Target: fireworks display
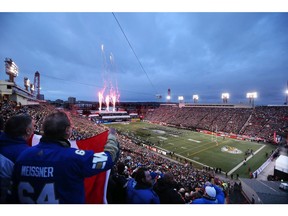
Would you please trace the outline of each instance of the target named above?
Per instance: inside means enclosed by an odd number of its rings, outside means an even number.
[[[102,109],[102,107],[103,103],[106,107],[105,110],[108,111],[116,111],[116,102],[119,102],[120,96],[120,94],[118,90],[118,86],[116,76],[113,77],[116,73],[117,72],[113,55],[112,52],[109,56],[109,60],[107,63],[106,56],[104,49],[104,45],[102,43],[101,47],[101,51],[103,62],[103,70],[102,75],[104,87],[98,92],[99,107],[99,111],[103,110]],[[112,105],[112,107],[109,106]]]

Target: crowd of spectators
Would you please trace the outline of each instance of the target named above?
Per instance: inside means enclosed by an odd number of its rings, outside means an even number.
[[[116,172],[119,164],[124,164],[124,170],[125,178],[131,178],[135,172],[141,167],[146,167],[153,175],[154,184],[167,173],[173,174],[175,184],[173,184],[174,190],[179,194],[180,194],[185,203],[189,203],[194,199],[201,197],[205,192],[204,187],[207,182],[217,185],[225,192],[226,199],[229,203],[229,192],[231,188],[233,188],[235,181],[227,181],[224,179],[219,178],[213,169],[206,170],[203,166],[203,169],[194,168],[191,164],[183,164],[165,157],[142,146],[136,144],[128,137],[122,134],[118,134],[118,139],[120,143],[121,153],[117,164],[115,167]],[[16,114],[23,113],[27,113],[31,115],[35,122],[35,132],[42,134],[41,133],[41,127],[43,118],[48,114],[54,111],[55,107],[46,104],[42,105],[24,106],[20,107],[13,103],[7,102],[9,103],[1,104],[1,111],[0,115],[3,117],[4,121]],[[75,115],[71,115],[74,128],[72,137],[70,139],[78,140],[88,138],[109,129],[104,125],[97,125],[94,123],[83,117]]]
[[[274,132],[287,133],[288,121],[288,111],[287,107],[268,107],[242,108],[229,108],[193,107],[159,106],[161,107],[147,113],[144,119],[157,123],[161,123],[194,129],[204,129],[212,131],[220,131],[228,133],[241,134],[249,136],[261,137],[269,142],[273,142],[273,136]],[[181,196],[185,203],[189,203],[194,199],[201,197],[205,192],[203,188],[207,182],[220,186],[225,193],[227,203],[229,203],[229,198],[237,181],[220,178],[215,171],[215,169],[208,169],[204,166],[203,169],[196,169],[190,164],[183,164],[160,155],[142,146],[130,137],[124,134],[118,134],[118,138],[121,146],[121,154],[115,170],[117,173],[117,168],[119,164],[123,164],[123,175],[127,178],[131,178],[135,172],[139,167],[147,167],[154,176],[155,182],[167,173],[173,175],[173,187]],[[11,101],[8,101],[1,104],[0,114],[5,121],[15,114],[23,113],[27,113],[32,116],[35,122],[35,133],[41,134],[41,128],[44,117],[55,110],[54,106],[46,104],[26,106],[22,106]],[[73,131],[70,140],[78,140],[88,138],[98,134],[108,129],[105,125],[97,125],[83,117],[76,115],[71,115],[73,124]]]
[[[193,129],[199,129],[229,133],[244,135],[258,138],[267,142],[273,142],[274,136],[274,132],[282,134],[288,133],[288,110],[287,106],[261,106],[253,108],[237,108],[215,107],[185,107],[169,106],[165,105],[151,111],[148,111],[145,117],[146,120],[156,123],[161,123]]]

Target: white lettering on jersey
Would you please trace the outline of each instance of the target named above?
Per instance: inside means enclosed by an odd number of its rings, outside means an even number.
[[[85,155],[85,151],[83,150],[75,150],[75,153],[82,156]]]
[[[54,168],[52,167],[45,167],[29,166],[22,166],[21,173],[22,177],[23,176],[40,177],[45,178],[53,177]]]
[[[32,198],[33,197],[35,197],[34,193],[35,193],[34,189],[29,182],[20,182],[18,188],[18,194],[20,202],[21,203],[25,203],[36,204],[34,203],[43,204],[58,204],[59,202],[55,195],[54,183],[48,183],[44,185],[42,189],[36,200],[35,202]]]
[[[108,158],[106,154],[103,152],[99,153],[95,153],[93,159],[92,164],[93,162],[92,169],[104,169],[105,166]]]

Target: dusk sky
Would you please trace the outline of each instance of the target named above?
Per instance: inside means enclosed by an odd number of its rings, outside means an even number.
[[[33,83],[36,70],[40,73],[41,94],[44,94],[46,100],[65,99],[75,96],[77,100],[98,101],[98,92],[105,88],[104,97],[110,91],[119,92],[121,101],[166,101],[167,91],[171,89],[171,101],[177,102],[179,96],[184,96],[184,102],[193,103],[192,94],[199,94],[199,103],[222,103],[221,94],[227,92],[231,94],[228,103],[238,104],[247,103],[246,92],[258,92],[258,97],[255,101],[255,105],[268,104],[283,104],[285,100],[285,91],[287,86],[288,74],[288,13],[268,12],[219,13],[181,12],[160,12],[156,13],[148,12],[143,13],[135,12],[111,12],[69,13],[61,12],[21,13],[1,12],[0,17],[0,80],[7,80],[9,76],[5,72],[4,61],[6,57],[12,58],[19,68],[19,75],[15,80],[17,85],[24,87],[24,77],[28,77]],[[156,98],[157,93],[163,96],[160,100]]]

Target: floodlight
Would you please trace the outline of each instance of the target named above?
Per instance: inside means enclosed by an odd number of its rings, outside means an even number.
[[[250,92],[252,93],[247,93],[246,97],[249,98],[257,98],[257,92]]]
[[[185,99],[184,98],[183,96],[178,96],[178,100],[180,101]]]
[[[193,95],[193,100],[198,100],[199,98],[199,96],[197,95]]]
[[[222,93],[222,99],[229,99],[229,93]]]
[[[251,93],[247,93],[246,97],[249,98],[249,103],[253,105],[251,106],[254,107],[254,99],[257,98],[257,92],[249,92]]]
[[[172,99],[171,98],[171,96],[169,95],[165,98],[168,100]]]
[[[24,79],[24,85],[25,87],[29,87],[30,85],[30,81],[26,76]]]
[[[16,64],[14,63],[12,59],[8,58],[5,59],[5,64],[6,74],[9,75],[9,81],[14,82],[14,78],[18,76],[18,68]]]

